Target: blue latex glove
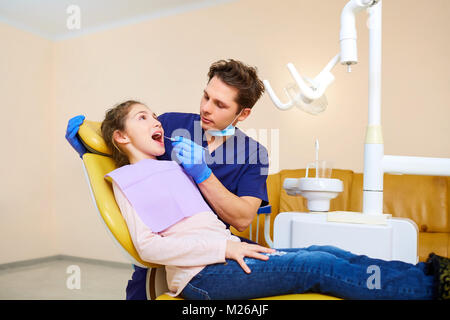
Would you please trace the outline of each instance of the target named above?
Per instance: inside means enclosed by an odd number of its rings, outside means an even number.
[[[69,120],[67,128],[65,137],[66,139],[75,150],[79,153],[80,157],[80,159],[87,150],[85,146],[84,146],[77,135],[80,126],[83,122],[86,116],[80,115],[74,117]]]
[[[207,165],[205,159],[205,151],[202,147],[191,140],[178,136],[172,141],[173,151],[178,159],[180,160],[181,164],[185,170],[194,180],[198,184],[209,178],[212,172],[211,170]]]

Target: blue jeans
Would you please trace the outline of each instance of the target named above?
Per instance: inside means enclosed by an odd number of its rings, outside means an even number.
[[[246,274],[236,261],[227,259],[225,264],[218,264],[208,265],[190,281],[181,294],[185,299],[247,299],[287,294],[314,292],[347,299],[433,299],[433,276],[425,273],[426,263],[420,263],[416,265],[398,261],[386,261],[372,258],[362,255],[356,255],[332,246],[312,246],[307,248],[297,249],[278,249],[276,255],[269,254],[269,260],[265,261],[249,258],[244,259],[251,270],[251,274]]]
[[[147,297],[146,290],[146,277],[148,270],[147,268],[137,267],[139,266],[134,265],[134,270],[132,275],[132,279],[129,280],[126,289],[126,300],[146,300],[151,298]],[[242,242],[245,242],[254,244],[256,243],[243,237],[239,237]]]

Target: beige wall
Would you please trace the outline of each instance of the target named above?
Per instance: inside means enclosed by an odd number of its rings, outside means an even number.
[[[53,178],[49,173],[54,161],[54,146],[51,142],[52,128],[55,118],[51,108],[51,88],[52,50],[53,44],[49,41],[0,23],[0,38],[2,43],[0,53],[0,91],[2,119],[0,129],[2,140],[1,162],[0,223],[0,263],[36,258],[57,253],[57,245],[55,237],[55,222],[52,210],[53,200],[52,196]]]
[[[347,0],[318,1],[308,0],[242,0],[209,8],[140,23],[54,43],[2,26],[0,31],[16,43],[18,49],[7,48],[5,53],[13,57],[8,65],[0,64],[15,80],[5,91],[10,108],[5,112],[11,117],[26,122],[27,134],[7,122],[8,131],[14,132],[13,140],[3,152],[14,157],[14,170],[8,170],[8,181],[13,187],[6,189],[6,210],[1,210],[11,227],[2,222],[0,240],[12,242],[19,232],[24,238],[33,237],[38,241],[21,240],[18,251],[8,244],[0,256],[0,263],[56,252],[71,255],[117,261],[125,261],[108,237],[91,202],[80,159],[65,140],[64,135],[68,119],[78,114],[85,114],[89,119],[101,121],[107,108],[125,99],[134,98],[148,104],[157,114],[169,111],[197,112],[209,65],[220,58],[234,58],[258,66],[261,78],[270,80],[280,97],[284,86],[291,80],[286,64],[292,61],[305,76],[314,77],[338,51],[339,14]],[[385,0],[383,4],[383,71],[382,121],[386,154],[439,157],[450,157],[450,111],[448,104],[449,64],[447,60],[450,53],[448,37],[450,6],[449,0]],[[259,130],[268,130],[267,148],[280,151],[271,155],[273,173],[281,169],[304,167],[314,156],[314,138],[320,138],[320,158],[334,160],[335,167],[363,172],[363,145],[367,120],[368,32],[366,25],[367,16],[363,13],[357,18],[359,54],[359,63],[349,75],[342,66],[333,70],[336,80],[327,92],[329,104],[327,111],[315,117],[295,109],[283,112],[275,109],[267,94],[258,102],[251,117],[239,126],[262,138]],[[22,148],[17,146],[17,139],[25,135],[42,138],[37,142],[30,141]],[[25,187],[32,196],[31,208],[20,198]],[[270,129],[278,130],[279,141],[270,141]],[[37,64],[41,65],[30,78],[29,73]],[[33,166],[26,160],[33,153]],[[20,102],[13,100],[19,94]]]

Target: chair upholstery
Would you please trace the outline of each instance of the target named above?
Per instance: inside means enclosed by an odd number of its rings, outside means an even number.
[[[90,152],[95,154],[99,154],[107,156],[112,154],[111,150],[109,149],[104,140],[101,133],[101,123],[99,122],[84,120],[83,124],[79,128],[78,134],[82,142],[88,150]]]

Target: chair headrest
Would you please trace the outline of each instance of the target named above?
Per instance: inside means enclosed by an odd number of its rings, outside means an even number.
[[[111,156],[112,154],[111,150],[109,149],[104,140],[101,133],[101,122],[97,122],[88,120],[84,120],[83,124],[79,127],[78,135],[80,139],[83,144],[91,153],[98,154],[106,156]]]

